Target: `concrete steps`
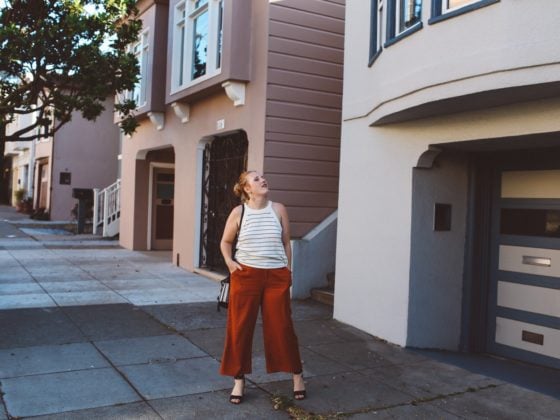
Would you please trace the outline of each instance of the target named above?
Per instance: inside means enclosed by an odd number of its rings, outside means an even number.
[[[327,274],[327,286],[318,288],[314,288],[310,290],[311,299],[319,302],[325,304],[332,306],[334,305],[334,294],[335,274],[334,272]]]

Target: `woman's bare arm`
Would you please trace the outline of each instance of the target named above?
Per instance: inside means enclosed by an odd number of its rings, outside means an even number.
[[[292,254],[290,236],[290,224],[287,211],[284,205],[280,203],[273,203],[273,208],[279,217],[282,228],[282,240],[285,251],[288,261],[287,267],[291,270],[291,266]]]
[[[242,270],[242,268],[232,257],[233,251],[232,247],[239,228],[242,207],[241,205],[234,208],[228,217],[220,244],[220,249],[226,264],[230,273],[237,269]]]

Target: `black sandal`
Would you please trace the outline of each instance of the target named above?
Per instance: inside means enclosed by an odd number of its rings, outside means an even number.
[[[306,397],[306,391],[305,389],[303,390],[295,391],[294,389],[293,394],[294,399],[300,401],[300,400],[304,400]],[[294,373],[294,375],[301,375],[302,381],[303,379],[303,372],[297,372],[299,373]]]
[[[229,402],[235,405],[241,404],[243,400],[243,394],[241,395],[237,395],[231,394],[229,398]],[[245,381],[245,379],[244,375],[238,375],[233,377],[236,380],[243,380],[243,384],[242,389],[244,393]]]

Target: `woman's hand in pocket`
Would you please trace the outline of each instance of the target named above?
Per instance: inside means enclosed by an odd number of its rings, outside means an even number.
[[[230,274],[238,270],[243,270],[242,266],[240,264],[233,260],[230,261],[225,263],[227,266],[230,273]]]

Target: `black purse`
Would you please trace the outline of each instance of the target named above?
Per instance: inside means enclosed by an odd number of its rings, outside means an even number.
[[[228,274],[227,277],[220,282],[220,290],[217,299],[217,311],[219,312],[221,308],[227,309],[229,303],[230,281],[230,274]],[[241,216],[237,233],[235,240],[232,246],[233,259],[235,255],[236,246],[240,228],[241,228],[241,224],[243,220],[244,212],[244,204],[242,204],[242,209]]]

